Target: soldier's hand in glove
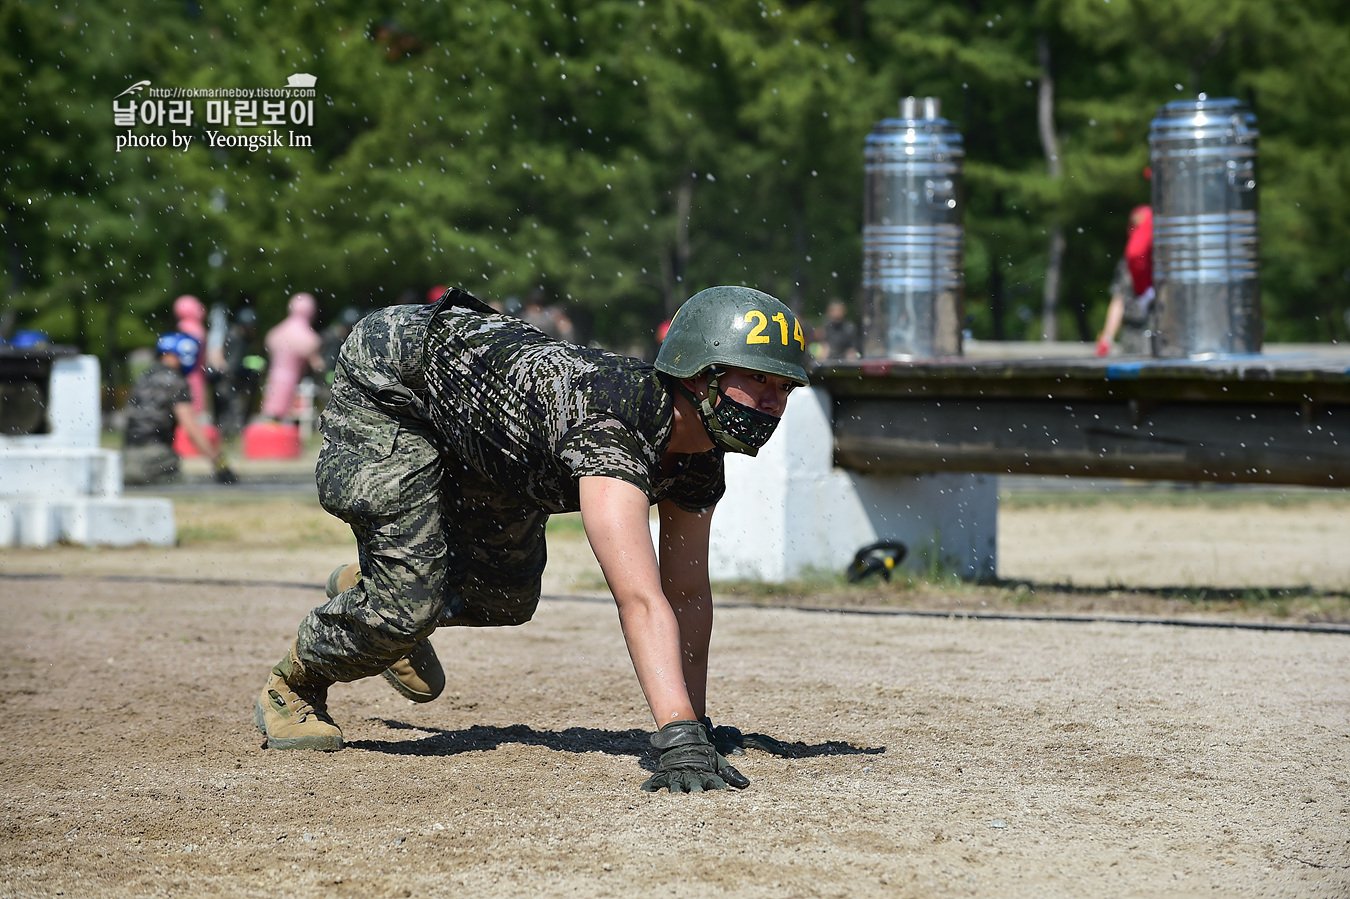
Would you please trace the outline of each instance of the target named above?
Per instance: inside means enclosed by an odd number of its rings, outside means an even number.
[[[714,726],[709,717],[704,717],[702,721],[718,753],[725,756],[744,755],[746,749],[754,749],[781,757],[791,757],[792,753],[786,744],[770,736],[760,733],[743,733],[737,728],[727,725]]]
[[[228,466],[223,455],[217,457],[215,463],[214,480],[218,483],[225,485],[232,485],[237,483],[238,479],[234,472]]]
[[[740,790],[750,785],[750,780],[734,768],[715,749],[702,722],[685,720],[668,723],[651,737],[651,745],[661,751],[657,773],[642,784],[641,789],[651,793],[667,788],[671,793],[697,792],[725,789],[729,786]]]

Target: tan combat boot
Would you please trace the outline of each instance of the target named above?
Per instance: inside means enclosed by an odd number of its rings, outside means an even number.
[[[440,695],[445,685],[444,671],[430,642],[424,639],[415,644],[406,656],[393,663],[382,674],[392,687],[407,699],[421,703],[430,702]],[[327,578],[326,593],[329,599],[353,587],[362,577],[359,564],[353,563],[335,569]]]
[[[358,562],[340,566],[332,571],[327,580],[325,589],[326,595],[330,599],[351,588],[362,579],[362,573]]]
[[[394,689],[409,700],[421,703],[430,702],[440,695],[445,685],[444,671],[429,640],[424,639],[417,642],[406,656],[393,663],[381,674]]]
[[[323,751],[338,751],[343,745],[341,731],[327,713],[326,700],[329,683],[313,681],[307,678],[302,665],[296,656],[294,642],[283,660],[273,667],[266,684],[255,703],[255,726],[267,739],[267,747],[273,749],[307,749]]]

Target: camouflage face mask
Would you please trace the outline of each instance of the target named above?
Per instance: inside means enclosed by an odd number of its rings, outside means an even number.
[[[710,369],[707,397],[697,404],[704,423],[715,444],[727,451],[742,453],[753,457],[774,433],[780,419],[735,401],[719,389],[719,380],[723,372],[715,367]],[[713,397],[717,397],[717,404],[713,405]]]

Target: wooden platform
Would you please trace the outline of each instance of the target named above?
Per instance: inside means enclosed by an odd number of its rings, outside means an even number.
[[[817,366],[811,377],[832,395],[836,464],[853,470],[894,472],[961,471],[1234,482],[1257,482],[1350,487],[1350,350],[1336,346],[1284,348],[1277,346],[1262,354],[1195,360],[1163,360],[1139,357],[1037,356],[1024,345],[1000,358],[987,343],[969,356],[905,361],[873,360]]]

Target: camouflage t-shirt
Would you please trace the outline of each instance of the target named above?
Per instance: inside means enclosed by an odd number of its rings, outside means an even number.
[[[132,446],[154,444],[172,445],[175,423],[173,405],[182,402],[191,402],[191,395],[187,380],[178,370],[157,362],[140,377],[132,389],[127,405],[125,445]]]
[[[676,456],[674,466],[663,472],[661,460],[673,430],[673,399],[652,365],[632,358],[553,340],[517,318],[451,306],[432,319],[425,343],[425,374],[431,421],[448,450],[487,478],[550,512],[578,511],[580,476],[610,476],[638,486],[653,503],[667,498],[688,511],[702,511],[715,505],[725,490],[721,451]]]

